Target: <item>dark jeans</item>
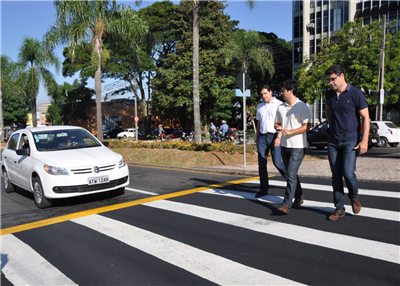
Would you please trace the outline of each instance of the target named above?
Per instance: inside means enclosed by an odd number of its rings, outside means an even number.
[[[282,158],[285,166],[287,170],[287,179],[286,177],[287,185],[283,203],[287,205],[289,208],[292,206],[293,198],[300,199],[304,199],[303,194],[301,186],[300,181],[297,174],[303,159],[305,155],[306,148],[288,148],[282,147]]]
[[[334,203],[335,207],[340,209],[345,210],[344,203],[345,201],[343,183],[343,176],[344,178],[349,192],[348,195],[351,201],[352,200],[358,197],[358,184],[357,179],[355,174],[356,166],[356,151],[358,151],[353,148],[357,145],[357,141],[345,141],[341,142],[333,139],[328,138],[328,142],[327,145],[329,162],[332,173],[332,182],[334,199]]]
[[[264,192],[268,192],[269,186],[268,174],[267,167],[267,160],[269,151],[271,150],[272,158],[274,165],[283,177],[286,178],[287,174],[286,169],[282,161],[281,151],[281,147],[274,147],[274,140],[276,139],[277,133],[272,134],[272,133],[262,135],[262,133],[258,139],[258,159],[260,182],[260,191]]]

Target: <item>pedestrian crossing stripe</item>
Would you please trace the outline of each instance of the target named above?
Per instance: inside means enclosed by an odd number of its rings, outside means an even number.
[[[146,206],[169,211],[222,223],[284,238],[304,243],[364,256],[386,261],[400,265],[399,256],[400,246],[392,244],[369,240],[346,235],[338,234],[290,224],[228,212],[189,204],[164,200],[143,204]]]
[[[146,198],[113,205],[74,213],[53,218],[47,219],[25,224],[3,229],[1,229],[0,236],[4,235],[23,231],[27,230],[46,226],[67,221],[77,218],[106,212],[134,206],[153,201],[159,200],[163,200],[195,193],[209,189],[229,186],[239,184],[257,179],[253,177],[244,179],[229,181],[229,182],[213,184],[205,187],[200,187],[192,189],[156,196]]]
[[[281,205],[283,202],[283,197],[277,196],[267,195],[260,198],[255,198],[254,193],[243,192],[239,191],[235,191],[224,189],[211,189],[200,192],[206,194],[219,195],[233,197],[242,199],[263,201],[275,203]],[[371,208],[363,207],[361,211],[357,216],[368,217],[378,219],[389,220],[399,222],[400,218],[399,216],[399,212]],[[300,206],[303,208],[309,208],[322,210],[330,212],[333,212],[335,209],[332,203],[319,202],[307,200],[305,199],[303,204]],[[345,208],[350,209],[352,208],[351,205],[345,205]],[[345,213],[352,214],[347,212]]]
[[[396,198],[400,199],[400,193],[398,192],[384,191],[380,190],[358,189],[358,193],[361,195],[376,196],[381,197]],[[313,184],[305,183],[301,183],[301,187],[304,189],[314,190],[325,191],[333,192],[332,186],[328,185]],[[269,180],[269,185],[273,186],[282,187],[286,187],[286,181]],[[260,180],[255,180],[251,181],[246,182],[248,183],[255,184],[260,184]],[[348,189],[344,187],[344,191],[348,193]]]
[[[177,241],[131,225],[112,219],[97,215],[93,215],[72,220],[74,222],[111,237],[160,259],[217,284],[222,285],[303,285],[297,282],[260,270],[236,262]]]
[[[77,285],[60,271],[29,246],[11,234],[9,235],[1,236],[0,239],[2,246],[2,271],[11,282],[15,285]]]

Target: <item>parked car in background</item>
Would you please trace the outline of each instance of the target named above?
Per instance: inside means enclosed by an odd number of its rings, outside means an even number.
[[[119,133],[123,132],[123,129],[121,128],[117,128],[115,129],[114,129],[108,132],[103,134],[103,136],[105,139],[116,138]]]
[[[9,193],[14,191],[17,187],[32,192],[35,203],[38,208],[45,208],[52,205],[53,200],[103,192],[111,192],[117,195],[124,193],[124,189],[129,183],[129,171],[123,157],[107,148],[108,142],[101,142],[88,131],[80,127],[68,126],[51,126],[17,130],[10,138],[2,154],[1,166],[2,170],[2,181],[5,192]]]
[[[400,141],[400,130],[393,122],[389,121],[372,121],[371,123],[375,125],[379,130],[379,141],[377,145],[380,147],[387,147],[388,143],[391,147],[396,147],[399,145]]]
[[[125,129],[124,131],[117,134],[117,138],[120,139],[124,138],[125,139],[129,137],[133,137],[133,139],[136,135],[135,129],[133,128],[127,128],[129,129]]]
[[[329,127],[329,122],[325,121],[307,131],[307,148],[314,147],[321,150],[327,146],[327,131]],[[369,149],[373,147],[378,144],[379,138],[378,129],[375,125],[371,123],[370,128],[368,144]],[[360,138],[362,137],[363,131],[363,125],[361,125]]]

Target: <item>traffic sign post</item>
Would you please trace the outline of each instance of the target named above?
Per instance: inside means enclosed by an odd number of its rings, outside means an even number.
[[[242,94],[246,95],[246,89],[250,86],[251,82],[249,77],[247,75],[243,69],[242,69],[236,78],[235,81],[240,90],[241,90]],[[243,166],[245,169],[246,165],[246,126],[247,128],[246,119],[246,96],[243,96],[243,155],[244,153],[243,162]]]

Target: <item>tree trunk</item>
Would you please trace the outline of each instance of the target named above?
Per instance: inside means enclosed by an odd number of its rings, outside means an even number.
[[[199,23],[200,19],[199,10],[200,6],[199,1],[194,1],[193,8],[193,100],[194,122],[194,127],[195,141],[197,144],[201,143],[201,135],[200,114],[199,91]]]
[[[36,99],[36,96],[33,96],[32,99],[32,125],[33,127],[37,127],[37,114],[36,101],[37,103]]]
[[[96,103],[96,107],[97,133],[97,137],[101,142],[103,139],[103,135],[102,116],[101,97],[101,64],[99,64],[98,68],[95,73],[95,83]]]

